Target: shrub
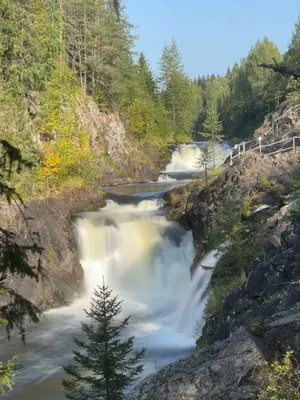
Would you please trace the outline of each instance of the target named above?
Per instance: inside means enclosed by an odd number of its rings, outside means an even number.
[[[283,191],[283,185],[272,179],[271,179],[265,175],[263,175],[262,177],[261,175],[260,181],[257,186],[257,190],[260,192],[272,192],[279,193]]]
[[[222,308],[222,303],[224,298],[227,294],[241,286],[245,282],[247,274],[251,269],[259,256],[262,254],[264,245],[268,240],[269,235],[262,216],[258,216],[253,220],[247,221],[247,225],[242,226],[238,219],[241,215],[232,211],[232,216],[228,222],[228,226],[224,225],[223,232],[228,234],[223,236],[223,241],[226,236],[229,238],[227,246],[220,249],[222,253],[214,269],[211,282],[211,290],[205,310],[206,315],[216,312],[220,312]]]
[[[271,400],[295,400],[300,399],[300,367],[292,359],[293,351],[288,351],[283,357],[282,362],[276,361],[272,362],[270,366],[266,361],[261,365],[258,371],[258,379],[261,388],[261,392],[258,397],[258,399]]]

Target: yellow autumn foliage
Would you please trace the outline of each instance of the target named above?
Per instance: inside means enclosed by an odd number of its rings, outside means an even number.
[[[60,171],[61,162],[61,158],[58,154],[53,151],[50,150],[49,152],[44,155],[44,159],[41,167],[39,173],[41,178],[43,179],[47,179],[52,176],[59,173]]]
[[[258,399],[263,400],[300,400],[300,393],[299,389],[300,385],[300,366],[292,359],[293,351],[288,351],[283,357],[282,361],[273,361],[270,366],[266,361],[261,365],[258,372],[258,379],[262,389]]]

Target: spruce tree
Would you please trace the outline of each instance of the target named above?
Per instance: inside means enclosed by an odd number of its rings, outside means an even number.
[[[223,129],[219,114],[213,105],[209,105],[209,107],[206,114],[206,118],[203,125],[205,130],[209,133],[202,133],[203,136],[208,138],[211,140],[212,144],[212,162],[214,168],[215,166],[215,157],[216,141],[223,140],[223,136],[219,134],[221,133]]]
[[[214,108],[211,104],[208,109],[206,114],[206,118],[204,122],[204,128],[208,133],[203,134],[205,137],[209,137],[212,141],[222,140],[223,136],[219,134],[223,131],[222,123],[220,120],[219,114],[215,108]]]
[[[201,153],[199,157],[197,158],[196,167],[199,168],[204,168],[205,177],[206,187],[208,186],[208,173],[209,169],[213,166],[214,158],[214,147],[213,149],[214,143],[212,146],[209,142],[209,144],[201,147]]]
[[[101,399],[110,400],[118,400],[123,398],[123,390],[130,385],[143,370],[143,366],[139,364],[140,360],[144,357],[145,349],[138,351],[133,351],[134,336],[121,341],[120,336],[129,323],[130,316],[120,322],[116,321],[116,317],[121,313],[121,301],[116,297],[112,296],[112,292],[103,282],[102,286],[97,288],[94,292],[94,297],[91,302],[91,306],[90,311],[85,311],[86,315],[90,319],[90,323],[82,322],[82,330],[87,336],[87,340],[83,341],[76,338],[74,340],[81,351],[74,351],[74,358],[75,364],[70,364],[64,368],[65,372],[72,377],[69,379],[63,379],[63,385],[65,389],[65,395],[68,399],[77,400],[97,400]]]
[[[0,327],[4,326],[9,337],[12,329],[17,328],[20,332],[21,339],[25,344],[25,322],[31,321],[37,323],[41,312],[36,306],[21,295],[10,285],[13,277],[21,279],[28,277],[32,279],[38,280],[41,273],[41,256],[42,249],[39,245],[39,238],[36,233],[32,232],[27,219],[25,219],[23,203],[21,198],[16,191],[10,184],[12,174],[30,166],[30,163],[23,159],[21,151],[12,145],[7,140],[0,139],[0,197],[2,201],[5,200],[12,206],[16,206],[20,216],[24,218],[26,229],[23,239],[11,229],[0,228],[0,296],[1,300],[0,307]],[[0,359],[0,393],[12,388],[12,378],[18,367],[14,359],[13,359],[4,364]],[[1,137],[3,135],[0,128]],[[34,259],[36,263],[32,262]]]
[[[186,75],[183,70],[183,66],[180,54],[175,41],[173,40],[170,46],[165,44],[160,62],[160,74],[159,81],[161,89],[161,96],[163,104],[167,112],[170,126],[171,126],[176,140],[187,140],[190,136],[199,111],[199,102],[201,95],[198,86],[191,81]]]

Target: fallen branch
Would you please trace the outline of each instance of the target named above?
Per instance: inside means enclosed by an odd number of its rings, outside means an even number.
[[[274,64],[268,64],[264,63],[258,64],[258,67],[261,67],[267,69],[271,69],[283,75],[287,75],[292,76],[296,79],[300,78],[300,70],[296,70],[292,68],[282,64],[278,64],[274,58]]]

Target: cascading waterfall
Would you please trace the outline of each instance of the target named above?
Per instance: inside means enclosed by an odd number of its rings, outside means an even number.
[[[185,179],[188,177],[188,173],[193,176],[195,173],[203,171],[203,168],[199,168],[197,165],[197,161],[202,152],[202,147],[208,143],[204,142],[194,142],[196,143],[184,144],[180,144],[177,148],[173,153],[170,163],[166,166],[165,171],[159,176],[158,182],[173,181],[177,179]],[[215,162],[216,166],[223,164],[226,159],[229,155],[231,148],[228,143],[224,142],[220,142],[215,144]],[[184,178],[181,173],[186,173],[186,177]]]
[[[160,212],[162,204],[161,200],[143,200],[137,205],[119,205],[113,201],[109,201],[106,207],[97,212],[81,214],[76,221],[82,265],[84,269],[86,288],[86,295],[89,299],[97,283],[101,284],[103,275],[106,282],[124,301],[124,311],[133,315],[136,321],[146,320],[146,326],[153,325],[162,332],[172,330],[176,335],[181,336],[181,347],[185,343],[192,344],[194,340],[192,336],[194,325],[201,317],[204,301],[200,301],[209,283],[211,271],[203,269],[196,272],[192,280],[190,270],[195,254],[193,244],[192,233],[184,230],[177,222],[168,222]],[[145,332],[147,328],[142,324],[138,327]],[[163,345],[170,342],[168,338]]]

